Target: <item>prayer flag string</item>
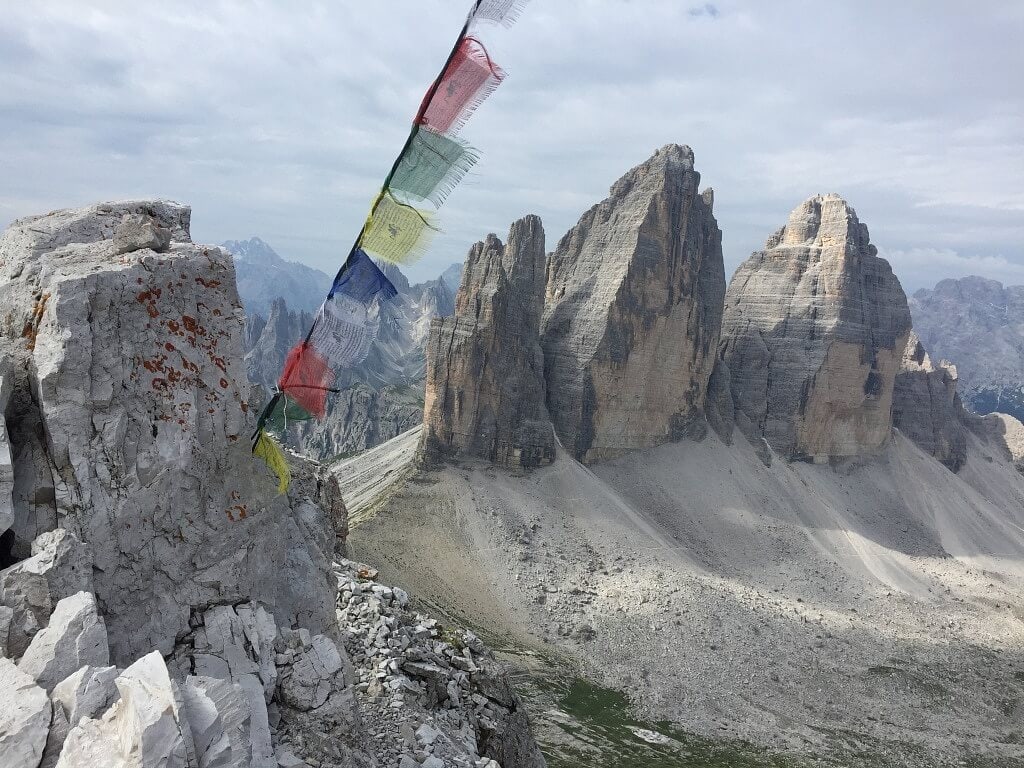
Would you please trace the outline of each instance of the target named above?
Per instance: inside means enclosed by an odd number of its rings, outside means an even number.
[[[475,0],[443,68],[428,89],[415,116],[409,136],[391,168],[306,337],[289,351],[275,392],[257,420],[252,450],[277,476],[279,494],[287,491],[290,477],[284,453],[269,431],[284,435],[290,423],[325,417],[328,394],[334,391],[335,369],[359,364],[368,354],[379,330],[380,304],[397,296],[397,290],[370,256],[395,264],[410,264],[422,253],[435,229],[433,214],[416,206],[428,202],[438,209],[479,158],[479,153],[456,135],[479,106],[505,78],[505,73],[493,60],[474,31],[479,21],[512,26],[528,0]]]

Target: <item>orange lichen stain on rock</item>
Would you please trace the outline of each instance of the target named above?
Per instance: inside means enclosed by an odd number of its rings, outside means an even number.
[[[161,389],[165,389],[167,386],[167,382],[164,378],[158,377],[154,377],[151,382],[151,387],[156,390]]]
[[[46,293],[37,297],[33,307],[32,315],[30,319],[26,324],[23,330],[22,336],[28,339],[28,350],[33,351],[36,344],[39,329],[47,302],[52,294]]]
[[[232,508],[238,511],[239,519],[246,519],[248,512],[246,505],[236,505]]]
[[[225,510],[225,512],[227,517],[230,522],[235,522],[235,519],[232,513],[231,509]]]
[[[197,333],[198,324],[195,318],[187,315],[183,315],[182,318],[183,324],[186,330],[191,333]]]
[[[164,347],[168,352],[172,352],[176,350],[175,346],[170,342],[164,343]]]
[[[212,312],[214,316],[218,316],[216,317],[222,316],[222,312],[219,308],[215,308]]]
[[[224,358],[215,356],[212,356],[211,358],[215,365],[219,368],[226,373],[226,364]]]
[[[241,409],[243,413],[247,413],[249,409],[249,407],[247,403],[242,401],[241,405]]]
[[[227,380],[223,378],[221,378],[219,382],[220,386],[225,389],[229,386],[229,384]]]
[[[196,282],[206,288],[215,288],[220,286],[221,282],[217,280],[205,280],[202,276],[197,276],[195,279]]]

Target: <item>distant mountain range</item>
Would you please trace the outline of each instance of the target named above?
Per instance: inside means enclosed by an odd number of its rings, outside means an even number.
[[[959,378],[958,389],[966,406],[977,413],[1004,412],[1024,421],[1024,286],[1003,286],[1000,282],[977,276],[942,280],[934,288],[918,290],[909,301],[914,327],[933,359],[945,358],[954,364]]]

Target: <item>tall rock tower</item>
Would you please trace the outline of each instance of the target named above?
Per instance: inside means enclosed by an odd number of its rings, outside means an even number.
[[[423,452],[428,460],[449,457],[475,457],[512,467],[532,467],[551,462],[554,455],[554,437],[545,406],[545,386],[539,334],[544,288],[545,238],[541,220],[532,215],[513,223],[505,245],[493,234],[473,246],[468,255],[453,316],[433,319],[428,343],[424,416]]]
[[[549,410],[564,448],[584,462],[614,457],[628,450],[650,447],[681,436],[688,423],[700,414],[719,339],[725,283],[720,231],[712,213],[713,192],[698,193],[700,176],[694,169],[694,154],[689,147],[668,144],[613,184],[609,197],[589,210],[561,240],[549,258],[542,335]]]
[[[905,292],[888,264],[870,243],[867,227],[859,221],[854,210],[838,195],[814,196],[793,210],[786,225],[768,239],[765,250],[754,253],[736,272],[727,290],[722,332],[722,358],[729,371],[737,424],[750,437],[764,437],[775,450],[790,458],[825,459],[871,453],[882,446],[890,434],[894,381],[912,327]]]

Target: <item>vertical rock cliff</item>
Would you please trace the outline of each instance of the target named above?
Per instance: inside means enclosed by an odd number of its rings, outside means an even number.
[[[765,250],[753,254],[734,274],[726,295],[721,354],[728,367],[737,423],[750,438],[765,438],[774,449],[787,457],[823,459],[872,453],[889,438],[894,380],[902,360],[911,324],[906,297],[890,266],[870,243],[867,227],[858,220],[855,212],[842,198],[832,194],[812,197],[791,212],[788,223],[767,241]]]
[[[13,523],[4,537],[5,559],[27,558],[38,534],[60,527],[91,547],[95,593],[109,633],[112,660],[122,665],[155,648],[166,654],[188,626],[195,607],[254,599],[274,611],[279,621],[319,630],[333,621],[332,520],[310,499],[276,497],[270,473],[250,455],[251,416],[246,414],[247,381],[241,354],[243,319],[230,255],[221,249],[192,244],[189,234],[190,209],[169,202],[129,202],[56,212],[15,222],[0,238],[0,337],[15,356],[10,372],[13,387],[5,414],[13,461]]]
[[[538,338],[543,301],[545,253],[544,231],[538,216],[527,216],[512,225],[505,245],[494,234],[471,247],[456,300],[455,316],[433,320],[428,343],[423,445],[425,457],[468,456],[482,458],[502,465],[528,467],[550,462],[554,452],[553,431],[546,412],[543,355]]]
[[[692,419],[700,416],[718,344],[725,282],[720,232],[712,212],[712,191],[699,193],[700,176],[694,169],[694,154],[689,147],[668,145],[613,184],[609,197],[589,210],[558,244],[548,261],[542,333],[549,410],[564,447],[584,462],[612,457],[631,449],[648,447],[679,437]]]
[[[901,364],[895,379],[892,411],[893,424],[925,451],[954,471],[958,471],[967,459],[967,433],[963,421],[966,417],[957,389],[957,368],[945,359],[934,365],[916,333],[911,332]]]

